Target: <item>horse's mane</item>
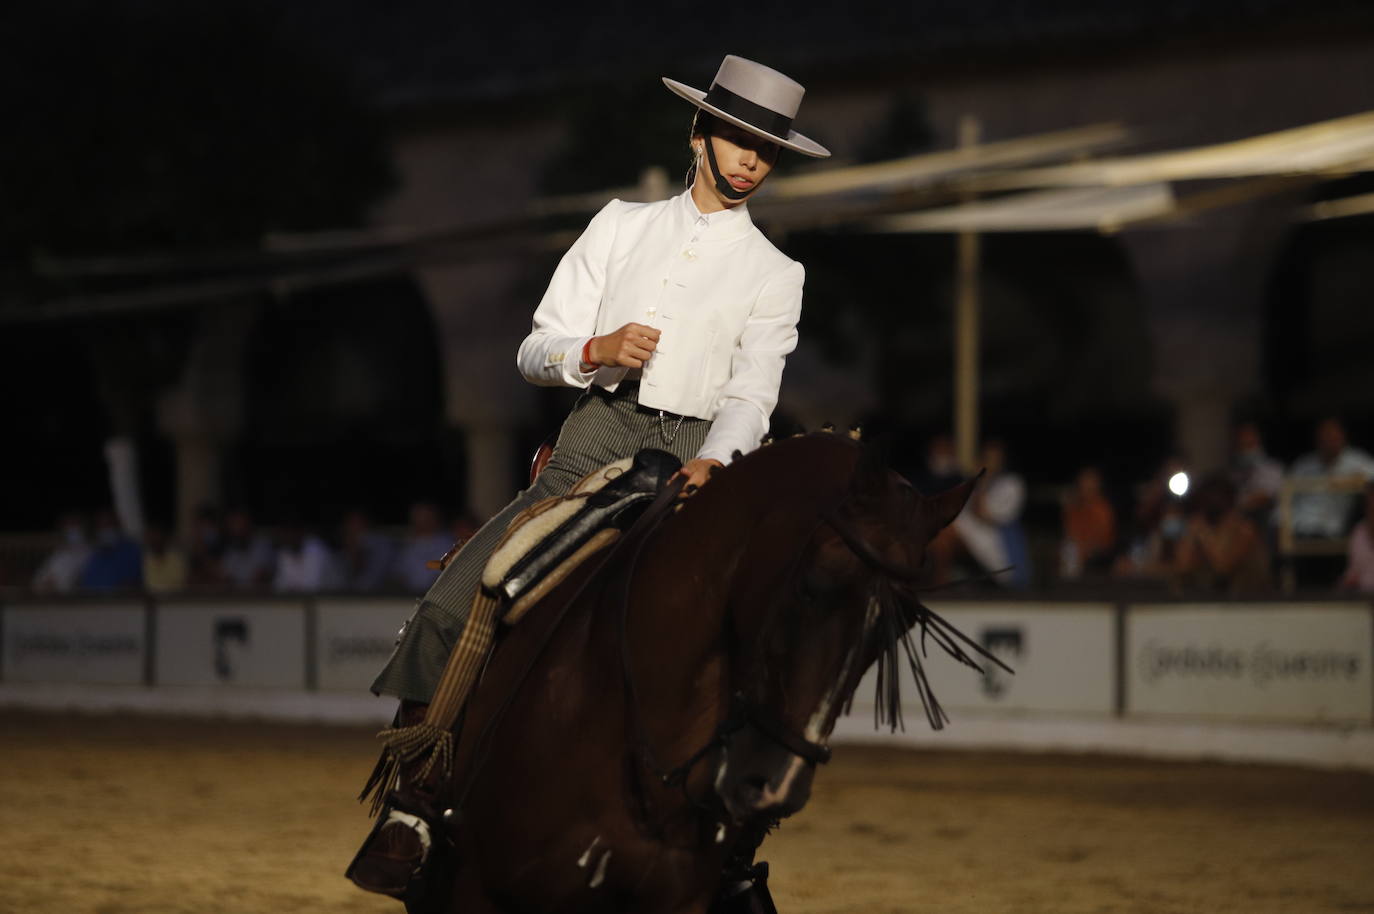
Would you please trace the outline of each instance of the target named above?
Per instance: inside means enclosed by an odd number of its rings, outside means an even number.
[[[895,537],[930,539],[947,521],[922,525],[917,516],[928,501],[888,468],[882,449],[837,434],[822,432],[788,438],[743,456],[719,475],[720,497],[736,497],[735,489],[757,495],[759,489],[801,501],[823,521],[830,515],[853,514],[870,518],[892,529]],[[900,674],[903,663],[910,669],[926,717],[932,729],[941,729],[949,719],[930,686],[924,664],[931,641],[958,662],[983,673],[976,656],[1006,666],[920,601],[920,579],[888,566],[851,526],[835,523],[836,530],[860,559],[870,568],[869,597],[878,612],[874,632],[877,672],[874,727],[904,728]],[[844,713],[851,711],[853,696],[851,692]],[[793,599],[806,598],[793,587]]]

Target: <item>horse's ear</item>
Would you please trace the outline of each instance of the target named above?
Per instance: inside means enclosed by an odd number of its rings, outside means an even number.
[[[985,472],[981,469],[978,474],[962,483],[935,496],[918,498],[915,503],[913,522],[920,531],[933,538],[937,533],[952,522],[964,508]]]

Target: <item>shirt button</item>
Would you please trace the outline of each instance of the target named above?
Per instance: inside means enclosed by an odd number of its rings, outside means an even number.
[[[689,261],[694,261],[697,256],[695,249],[689,248],[683,252],[683,256]]]

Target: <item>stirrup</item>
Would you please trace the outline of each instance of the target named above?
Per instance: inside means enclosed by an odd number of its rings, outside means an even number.
[[[724,874],[727,882],[723,884],[710,910],[710,914],[779,914],[767,886],[769,868],[767,862],[762,861],[750,866],[742,872]]]

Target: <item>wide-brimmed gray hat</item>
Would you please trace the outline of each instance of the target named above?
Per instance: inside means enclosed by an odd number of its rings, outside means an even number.
[[[831,156],[829,150],[791,128],[805,91],[803,86],[781,73],[761,64],[729,54],[724,59],[708,91],[701,91],[664,76],[663,83],[673,92],[721,119],[803,155],[820,158]]]

